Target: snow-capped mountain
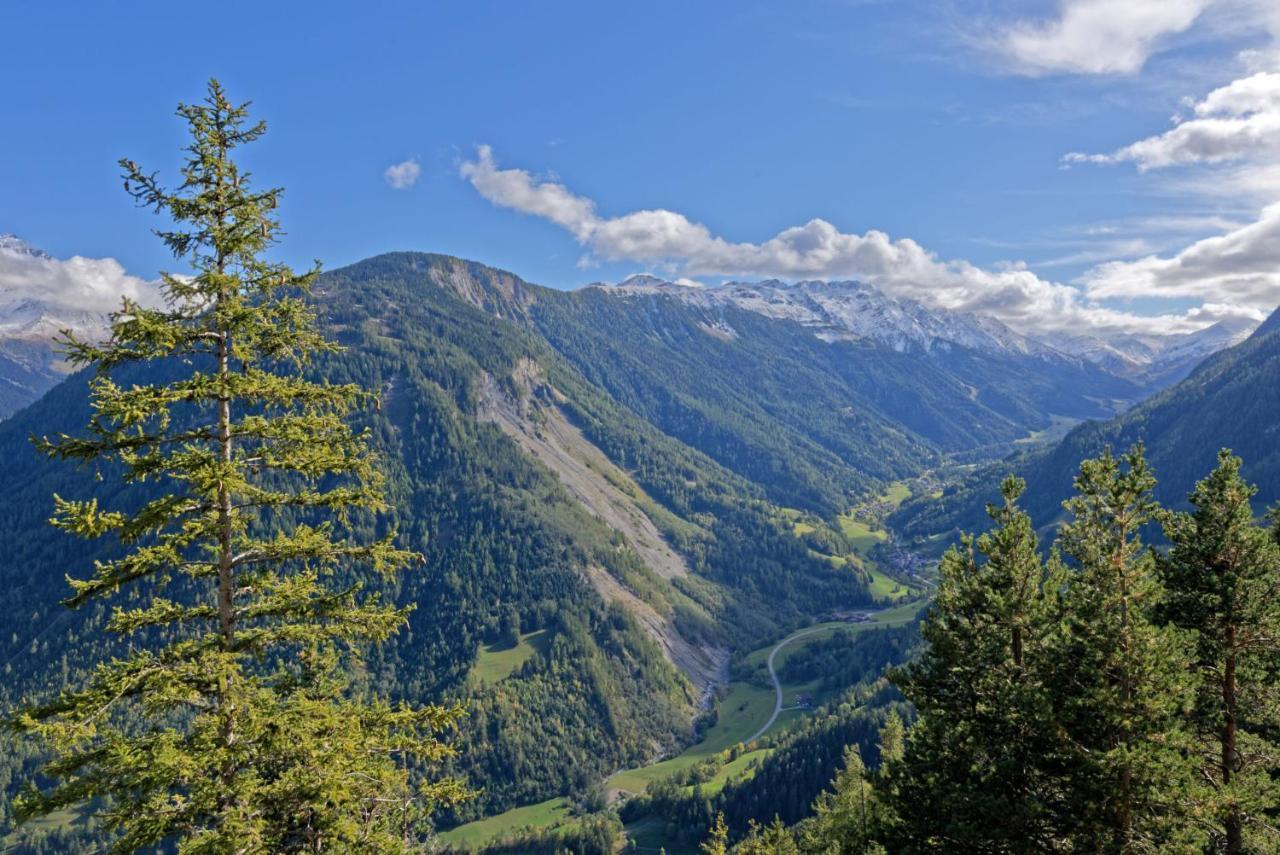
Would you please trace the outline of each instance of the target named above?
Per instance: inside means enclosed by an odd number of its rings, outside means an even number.
[[[0,343],[16,341],[35,344],[53,342],[67,329],[89,337],[102,334],[106,328],[106,318],[103,312],[77,305],[77,294],[56,290],[50,280],[48,289],[41,289],[39,280],[44,273],[51,281],[58,276],[60,263],[47,253],[34,247],[12,234],[0,234]]]
[[[1093,365],[1107,373],[1137,381],[1149,388],[1158,388],[1182,378],[1206,356],[1244,340],[1257,325],[1245,320],[1225,320],[1198,332],[1176,335],[1131,335],[1062,337],[1050,341],[1021,334],[994,317],[928,308],[916,301],[891,297],[876,287],[857,281],[803,281],[791,284],[775,280],[752,283],[732,282],[717,286],[691,287],[647,275],[636,275],[616,285],[595,285],[620,294],[665,294],[710,309],[729,305],[765,316],[790,320],[812,328],[824,340],[853,339],[869,340],[902,352],[944,353],[956,345],[984,354],[1027,357],[1052,363]]]
[[[1064,338],[1056,343],[1061,350],[1087,359],[1118,375],[1140,379],[1152,388],[1161,388],[1183,379],[1203,360],[1214,353],[1242,342],[1257,328],[1258,322],[1234,318],[1223,320],[1203,329],[1189,333],[1165,335],[1118,335],[1105,338],[1093,335],[1086,335]]]
[[[637,275],[615,285],[596,285],[621,294],[663,293],[705,308],[732,306],[769,317],[793,321],[812,328],[818,336],[827,340],[869,340],[901,352],[945,352],[956,345],[983,353],[1011,354],[1078,364],[1081,358],[1062,352],[1038,340],[1019,334],[997,319],[975,314],[932,310],[915,301],[894,298],[875,287],[862,282],[809,280],[790,284],[775,280],[752,283],[731,282],[720,286],[692,287],[665,281],[651,276]]]
[[[0,419],[33,401],[65,376],[70,369],[59,354],[58,341],[63,331],[71,330],[83,338],[93,339],[106,331],[106,318],[103,312],[76,306],[77,295],[53,288],[63,263],[12,234],[0,234]],[[47,289],[41,287],[43,276],[50,281]]]

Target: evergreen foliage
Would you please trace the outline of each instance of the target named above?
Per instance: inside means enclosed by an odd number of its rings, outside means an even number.
[[[1211,843],[1215,850],[1230,853],[1277,850],[1280,842],[1275,823],[1280,797],[1275,771],[1280,768],[1280,747],[1276,736],[1280,721],[1280,678],[1275,667],[1280,645],[1280,548],[1267,530],[1256,523],[1250,500],[1257,490],[1240,476],[1241,460],[1225,450],[1220,453],[1218,466],[1190,495],[1191,512],[1170,515],[1164,529],[1172,548],[1159,560],[1159,573],[1168,593],[1162,615],[1174,624],[1195,633],[1195,664],[1202,678],[1192,718],[1202,777],[1211,784],[1213,827]]]
[[[171,192],[130,160],[122,161],[127,192],[175,223],[157,234],[191,274],[163,276],[165,305],[153,309],[125,300],[104,343],[69,340],[69,359],[94,368],[89,436],[42,439],[40,448],[58,459],[81,461],[130,485],[151,485],[146,501],[111,508],[94,499],[57,499],[53,525],[86,539],[113,538],[122,549],[85,578],[70,578],[72,608],[98,601],[116,604],[104,629],[146,642],[99,664],[82,686],[15,715],[10,726],[46,741],[56,754],[43,773],[59,782],[50,789],[26,793],[19,814],[30,817],[93,800],[120,853],[176,842],[182,852],[409,851],[427,809],[465,796],[452,778],[409,780],[409,764],[438,764],[452,752],[438,735],[456,726],[458,707],[395,705],[346,693],[344,675],[366,645],[384,641],[405,623],[406,613],[363,591],[357,564],[388,580],[416,557],[397,546],[393,529],[366,543],[348,537],[347,521],[385,511],[380,474],[365,435],[347,420],[370,396],[357,386],[312,381],[301,374],[313,357],[337,350],[318,330],[304,298],[316,277],[264,259],[280,227],[273,216],[281,190],[254,190],[232,153],[266,131],[213,80],[204,103],[178,107],[191,133],[181,186]],[[142,363],[164,366],[162,380],[121,385],[118,370]]]
[[[1059,821],[1066,812],[1055,771],[1061,760],[1054,727],[1051,673],[1056,654],[1052,640],[1053,620],[1064,572],[1057,559],[1042,560],[1030,518],[1016,505],[1025,485],[1012,476],[1002,484],[1002,503],[987,508],[995,528],[975,540],[967,537],[943,557],[935,605],[920,629],[927,646],[919,659],[902,670],[896,678],[906,698],[915,705],[920,718],[911,731],[905,759],[892,765],[897,818],[891,837],[894,851],[974,850],[986,846],[1010,852],[1044,852],[1060,834]]]
[[[1073,519],[1061,528],[1060,545],[1076,566],[1064,597],[1063,639],[1057,654],[1055,709],[1073,749],[1073,767],[1067,778],[1079,823],[1073,833],[1079,846],[1099,852],[1192,851],[1194,782],[1186,714],[1195,688],[1188,634],[1157,619],[1165,598],[1152,551],[1141,542],[1141,531],[1159,515],[1152,493],[1156,482],[1139,445],[1118,459],[1107,450],[1101,457],[1082,463],[1074,497],[1065,504]]]
[[[844,753],[844,765],[831,784],[831,789],[820,794],[813,804],[814,816],[801,824],[798,833],[803,851],[831,855],[860,855],[867,852],[872,845],[871,831],[882,823],[877,816],[878,805],[875,791],[871,789],[866,769],[856,746],[847,746]]]
[[[1276,640],[1280,551],[1273,531],[1253,518],[1253,488],[1241,476],[1241,461],[1224,450],[1216,469],[1190,494],[1190,513],[1168,513],[1151,498],[1157,483],[1139,445],[1118,459],[1109,451],[1082,464],[1057,543],[1070,562],[1065,570],[1053,556],[1043,567],[1034,559],[1036,538],[1027,516],[1012,506],[1022,485],[1014,478],[1005,479],[1005,510],[991,509],[997,528],[944,558],[936,606],[921,630],[928,647],[920,659],[898,674],[904,693],[920,712],[900,762],[885,757],[879,795],[891,807],[877,833],[893,852],[932,849],[983,852],[1263,852],[1276,848],[1274,821],[1280,809],[1280,754],[1276,748]],[[1143,544],[1142,534],[1159,521],[1171,546],[1161,553]],[[1027,694],[1001,692],[1000,672],[1021,674],[1015,684]],[[1000,738],[1008,740],[1023,762],[1002,759]],[[1007,575],[988,570],[998,564],[1021,570]],[[1009,596],[1009,591],[1036,592],[1031,598]],[[1024,653],[1023,670],[1015,668],[1020,646]],[[1021,644],[1013,629],[1025,628]]]

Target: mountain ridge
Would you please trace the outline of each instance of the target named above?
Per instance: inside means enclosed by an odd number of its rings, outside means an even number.
[[[986,467],[953,489],[931,507],[922,502],[910,502],[898,511],[892,522],[909,536],[920,537],[963,529],[976,531],[983,523],[983,504],[996,496],[995,486],[1003,473],[1014,472],[1029,482],[1024,504],[1041,526],[1061,517],[1060,502],[1070,493],[1071,481],[1081,460],[1097,455],[1108,445],[1118,452],[1142,441],[1159,480],[1157,498],[1179,508],[1196,481],[1211,470],[1218,450],[1227,446],[1244,459],[1243,475],[1258,485],[1257,507],[1265,507],[1280,500],[1280,369],[1280,312],[1278,308],[1241,343],[1209,355],[1182,379],[1113,419],[1087,422],[1074,428],[1059,443],[1018,454]]]

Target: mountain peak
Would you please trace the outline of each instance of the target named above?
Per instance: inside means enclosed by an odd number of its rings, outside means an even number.
[[[49,254],[35,247],[13,233],[0,233],[0,252],[6,252],[11,254],[28,256],[45,259],[52,258]]]

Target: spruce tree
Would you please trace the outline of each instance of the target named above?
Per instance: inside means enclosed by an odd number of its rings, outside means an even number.
[[[1064,598],[1063,632],[1056,656],[1056,714],[1073,748],[1069,790],[1081,822],[1073,837],[1076,849],[1093,852],[1195,851],[1200,841],[1192,814],[1194,761],[1184,716],[1190,707],[1196,684],[1187,633],[1156,621],[1165,594],[1155,572],[1153,554],[1141,541],[1141,531],[1159,515],[1152,493],[1155,481],[1139,445],[1118,460],[1108,449],[1100,458],[1083,462],[1075,483],[1076,495],[1064,503],[1073,518],[1061,528],[1059,544],[1076,565]]]
[[[1062,753],[1054,730],[1050,695],[1044,677],[1062,573],[1058,560],[1042,561],[1031,519],[1016,505],[1025,484],[1012,476],[1002,483],[1002,503],[987,507],[995,528],[975,540],[967,536],[943,557],[935,603],[921,629],[928,646],[919,660],[896,674],[894,678],[920,715],[908,734],[906,755],[900,760],[886,759],[887,779],[883,790],[895,817],[888,839],[890,851],[981,851],[1040,852],[1052,849],[1060,838],[1061,792],[1054,765]]]
[[[1177,626],[1196,632],[1195,663],[1203,678],[1192,717],[1201,748],[1201,771],[1214,790],[1214,850],[1235,853],[1277,850],[1280,841],[1273,824],[1280,797],[1275,775],[1280,768],[1280,678],[1275,665],[1280,653],[1280,549],[1268,530],[1256,523],[1250,501],[1257,489],[1240,477],[1241,460],[1224,449],[1213,473],[1198,483],[1189,498],[1194,510],[1169,516],[1164,529],[1172,548],[1158,564],[1168,594],[1163,614]]]
[[[85,437],[60,436],[38,444],[53,457],[86,463],[131,487],[118,507],[102,507],[96,499],[55,499],[54,525],[81,538],[115,537],[120,557],[98,563],[87,578],[72,578],[68,605],[113,604],[108,630],[129,638],[123,656],[100,663],[84,686],[14,717],[12,726],[48,741],[56,756],[44,770],[55,786],[26,794],[20,808],[26,817],[85,802],[98,806],[119,852],[174,845],[183,853],[396,852],[415,850],[421,811],[464,795],[453,779],[410,782],[409,764],[431,768],[450,753],[440,734],[456,725],[460,710],[435,706],[412,708],[354,696],[343,680],[361,646],[382,641],[404,624],[406,613],[363,591],[363,569],[387,578],[418,558],[396,546],[394,530],[359,542],[350,532],[354,520],[372,525],[383,511],[382,482],[366,435],[349,421],[373,397],[359,388],[312,380],[314,362],[339,350],[320,333],[306,297],[318,271],[299,274],[265,256],[277,237],[279,189],[255,190],[232,154],[265,131],[212,80],[203,103],[178,107],[191,133],[180,185],[172,192],[130,160],[121,160],[126,191],[174,223],[157,234],[187,269],[163,276],[164,305],[148,308],[125,299],[104,342],[68,340],[70,361],[96,369],[91,384],[93,414]]]

